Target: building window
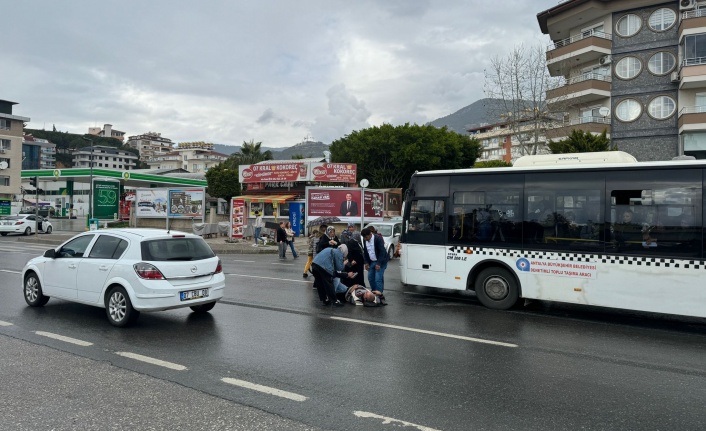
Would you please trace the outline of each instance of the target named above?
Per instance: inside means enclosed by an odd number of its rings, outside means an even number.
[[[9,130],[11,129],[11,120],[5,119],[0,119],[0,129]]]
[[[664,75],[672,71],[675,66],[676,62],[674,55],[668,52],[658,52],[652,56],[648,62],[648,68],[653,74],[660,75]]]
[[[630,56],[622,58],[617,64],[616,63],[615,72],[618,77],[622,79],[632,79],[636,77],[640,73],[642,68],[642,64],[639,59],[635,57]]]
[[[634,14],[628,14],[619,19],[616,28],[617,33],[621,36],[625,37],[629,37],[634,35],[640,30],[642,23],[641,18]]]
[[[671,97],[665,96],[657,96],[649,103],[648,108],[648,114],[652,117],[656,119],[662,120],[672,116],[676,110],[676,103]]]
[[[651,29],[655,31],[663,31],[667,30],[673,26],[676,22],[676,13],[672,9],[666,8],[660,8],[652,13],[649,19],[648,24]]]
[[[641,104],[637,101],[633,99],[627,99],[622,101],[617,105],[616,110],[616,115],[617,119],[624,122],[628,122],[636,120],[641,114],[642,109]]]
[[[697,34],[699,35],[684,36],[684,65],[690,65],[703,64],[706,57],[706,34]]]
[[[8,176],[0,176],[0,186],[10,186],[10,177]]]

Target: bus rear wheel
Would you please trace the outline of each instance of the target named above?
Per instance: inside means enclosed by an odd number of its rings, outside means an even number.
[[[518,303],[519,299],[519,287],[514,277],[508,270],[498,267],[491,267],[481,271],[476,278],[475,283],[475,292],[480,302],[487,308],[502,310],[510,309]]]

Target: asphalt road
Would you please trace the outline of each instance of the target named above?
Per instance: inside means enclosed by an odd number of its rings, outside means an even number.
[[[482,308],[472,294],[400,286],[397,263],[392,263],[386,274],[387,307],[322,307],[308,281],[301,276],[304,259],[279,261],[276,255],[222,255],[228,282],[224,299],[205,317],[182,310],[142,314],[134,328],[116,329],[106,321],[104,310],[52,299],[44,308],[28,308],[22,297],[19,271],[29,258],[40,253],[40,247],[16,242],[14,237],[0,238],[0,323],[0,343],[1,377],[3,384],[2,411],[12,413],[0,420],[0,429],[100,429],[95,417],[111,417],[104,429],[299,429],[366,430],[407,429],[430,430],[663,429],[698,430],[706,423],[706,321],[537,302],[517,311],[503,312]],[[46,402],[33,405],[29,402],[38,397]],[[29,413],[37,422],[21,421]],[[37,373],[26,371],[28,363]]]

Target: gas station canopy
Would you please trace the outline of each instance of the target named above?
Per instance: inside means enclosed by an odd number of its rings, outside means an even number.
[[[154,185],[175,186],[206,187],[209,185],[206,180],[140,173],[136,172],[95,168],[78,168],[74,169],[53,169],[22,170],[21,175],[22,178],[38,177],[38,181],[72,181],[80,183],[89,183],[91,176],[95,179],[102,178],[110,178],[122,180],[124,186],[133,187],[149,187]]]

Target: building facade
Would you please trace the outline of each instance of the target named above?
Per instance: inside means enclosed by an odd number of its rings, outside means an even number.
[[[152,158],[161,156],[169,153],[173,151],[173,143],[170,139],[162,137],[160,133],[148,132],[141,135],[132,136],[128,137],[127,145],[138,150],[140,154],[140,161],[147,163]]]
[[[125,137],[125,132],[120,131],[112,129],[112,124],[104,124],[103,128],[97,127],[90,127],[87,133],[95,136],[106,137],[111,137],[120,141],[123,142]]]
[[[122,151],[110,146],[89,146],[73,151],[72,162],[74,168],[106,168],[124,170],[129,170],[133,169],[137,166],[138,156],[126,151]]]
[[[507,122],[502,122],[491,124],[484,124],[478,127],[466,129],[470,136],[478,140],[481,145],[481,152],[477,162],[497,160],[512,163],[523,155],[534,154],[549,154],[547,134],[556,123],[555,119],[547,118],[540,121],[530,121],[526,123],[516,123],[514,126]],[[519,137],[527,138],[533,142],[520,142]],[[539,128],[535,134],[535,128]],[[536,134],[537,138],[533,138]]]
[[[564,77],[564,85],[547,92],[547,102],[551,108],[565,112],[565,128],[554,129],[552,138],[566,136],[572,128],[598,133],[607,130],[614,145],[641,160],[667,160],[683,154],[706,159],[706,1],[684,0],[663,1],[645,0],[569,0],[538,14],[538,21],[542,32],[549,35],[553,43],[547,48],[546,61],[550,75]]]
[[[228,159],[227,155],[213,151],[214,146],[212,143],[198,142],[178,143],[177,148],[174,148],[172,152],[150,158],[147,162],[151,169],[183,169],[192,173],[205,173],[210,168],[219,164]]]
[[[11,199],[17,194],[21,192],[22,148],[24,125],[25,122],[29,122],[31,118],[13,115],[13,106],[18,103],[5,100],[0,100],[0,198],[7,199]]]
[[[45,139],[36,138],[31,135],[25,135],[22,144],[22,169],[52,169],[56,168],[56,145]]]

